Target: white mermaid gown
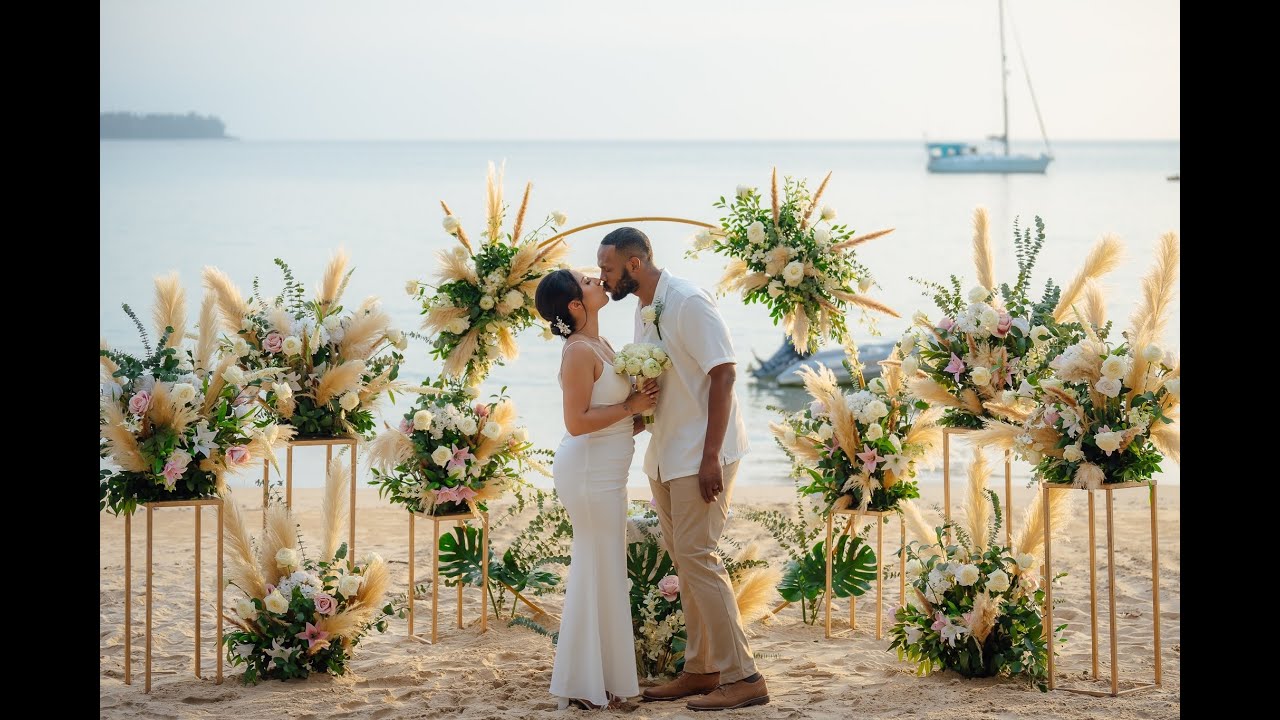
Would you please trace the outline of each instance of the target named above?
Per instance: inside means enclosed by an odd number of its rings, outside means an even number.
[[[582,436],[564,435],[553,462],[554,486],[574,526],[564,606],[549,691],[565,704],[568,698],[581,698],[601,706],[608,704],[606,691],[625,699],[639,694],[628,590],[625,549],[627,496],[626,485],[634,449],[630,416],[608,427]],[[577,341],[589,346],[605,364],[600,377],[593,383],[591,407],[622,403],[632,390],[628,379],[613,372],[610,360],[589,342]]]

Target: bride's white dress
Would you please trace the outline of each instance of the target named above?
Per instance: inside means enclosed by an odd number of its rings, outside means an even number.
[[[554,486],[573,523],[573,536],[564,607],[555,654],[550,693],[563,699],[580,698],[602,706],[608,703],[606,691],[625,699],[639,694],[629,600],[625,557],[627,478],[634,450],[631,417],[586,435],[564,437],[555,455],[553,466]],[[632,390],[628,379],[612,371],[611,362],[590,342],[576,341],[589,346],[604,363],[601,376],[593,383],[591,407],[622,403]]]

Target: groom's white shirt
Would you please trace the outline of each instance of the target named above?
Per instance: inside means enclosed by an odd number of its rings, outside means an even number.
[[[644,473],[663,482],[696,474],[700,469],[709,411],[710,370],[718,365],[737,362],[728,329],[711,296],[704,289],[663,269],[655,291],[654,304],[661,303],[662,309],[656,324],[644,322],[638,302],[635,317],[635,341],[662,345],[671,358],[672,367],[659,377],[661,390],[655,412],[657,421],[650,426],[651,436],[644,462]],[[729,418],[720,454],[721,466],[737,461],[748,452],[749,444],[735,393],[731,398]]]

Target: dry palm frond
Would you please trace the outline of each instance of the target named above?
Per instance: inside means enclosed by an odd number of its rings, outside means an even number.
[[[970,627],[970,633],[980,646],[995,627],[995,623],[1000,614],[1000,605],[998,600],[992,598],[986,590],[975,596],[972,611]]]
[[[531,242],[520,247],[512,258],[510,271],[505,281],[507,286],[514,286],[519,284],[522,278],[533,268],[535,259],[539,253],[537,249]]]
[[[976,416],[983,416],[983,410],[982,402],[977,393],[971,388],[965,388],[960,395],[960,399],[963,405],[964,409]]]
[[[946,388],[930,378],[925,378],[916,378],[908,382],[908,390],[914,396],[932,405],[961,408],[964,404]]]
[[[324,563],[331,561],[337,553],[341,540],[341,532],[348,514],[347,504],[344,500],[344,492],[351,481],[349,463],[339,454],[330,461],[327,469],[325,491],[322,503],[322,555]]]
[[[901,362],[903,355],[900,343],[894,346],[886,360],[879,363],[881,367],[881,376],[884,380],[886,388],[886,395],[892,398],[897,397],[901,389],[903,374],[901,370]]]
[[[362,360],[350,360],[329,369],[321,378],[316,389],[316,404],[322,406],[328,403],[332,398],[340,396],[359,387],[366,366]]]
[[[348,258],[344,249],[339,248],[332,256],[327,266],[318,290],[317,301],[321,308],[325,309],[339,301],[342,289],[345,283]]]
[[[106,439],[105,448],[113,461],[123,470],[133,472],[146,472],[150,470],[150,465],[141,454],[136,438],[124,425],[125,419],[123,412],[116,401],[102,404],[101,415],[101,436]]]
[[[987,208],[979,207],[975,209],[973,221],[974,228],[973,247],[973,254],[978,284],[992,292],[996,290],[994,271],[994,257],[992,251],[989,233],[989,218]]]
[[[1082,319],[1084,325],[1090,329],[1103,327],[1106,323],[1106,309],[1105,296],[1100,284],[1091,279],[1087,284],[1085,294],[1085,299],[1087,310],[1086,317]]]
[[[825,304],[820,307],[819,314],[819,334],[825,337],[830,335],[832,324],[831,322],[832,310]]]
[[[980,446],[991,446],[1008,450],[1013,448],[1017,437],[1023,433],[1023,429],[1020,425],[997,420],[984,420],[985,426],[969,434],[968,438],[971,443]]]
[[[921,547],[917,554],[926,556],[940,554],[936,546],[938,541],[936,528],[928,523],[915,503],[910,500],[903,500],[899,504],[910,531],[921,543],[928,547]]]
[[[173,327],[173,333],[169,335],[164,347],[177,348],[182,345],[186,330],[186,306],[185,293],[181,285],[180,278],[176,271],[166,276],[155,278],[155,302],[153,308],[153,317],[156,327],[157,336],[164,336],[167,327]]]
[[[436,254],[438,265],[436,276],[442,284],[458,281],[462,281],[474,284],[479,284],[474,265],[468,255],[460,247],[446,250],[439,250]]]
[[[921,448],[923,452],[917,459],[918,464],[925,467],[933,466],[941,456],[942,450],[942,440],[944,428],[936,423],[937,415],[931,417],[924,417],[932,413],[941,414],[941,409],[931,408],[914,421],[911,429],[903,439],[903,445]]]
[[[474,254],[473,248],[465,232],[459,223],[456,233],[456,236],[460,242],[465,248],[468,255]],[[450,216],[454,214],[442,199],[441,204],[442,208],[446,215]]]
[[[249,314],[249,309],[239,289],[226,274],[217,268],[206,266],[203,272],[203,284],[207,290],[214,293],[218,300],[219,309],[221,313],[223,326],[227,333],[234,335],[239,333],[243,319]]]
[[[100,378],[103,383],[107,382],[119,384],[119,380],[114,377],[114,374],[119,368],[118,364],[105,355],[100,355]],[[110,350],[110,345],[106,339],[100,337],[100,350]]]
[[[776,588],[781,578],[781,571],[768,565],[749,569],[734,587],[735,600],[742,624],[748,625],[762,618],[769,613],[771,603],[776,593]]]
[[[863,294],[858,294],[842,290],[835,290],[831,292],[833,297],[858,306],[897,318],[901,316],[897,312],[888,306]]]
[[[484,464],[498,449],[507,444],[514,429],[514,422],[517,416],[515,405],[508,400],[504,399],[496,404],[487,419],[481,423],[478,430],[482,430],[485,423],[490,422],[497,423],[501,430],[499,434],[493,438],[484,437],[476,449],[475,454],[478,462]]]
[[[1150,435],[1152,441],[1156,448],[1176,462],[1180,464],[1180,425],[1176,423],[1157,423],[1152,429]]]
[[[1167,232],[1161,239],[1157,250],[1155,263],[1143,281],[1143,297],[1132,317],[1128,337],[1133,350],[1134,360],[1125,385],[1131,388],[1129,395],[1130,400],[1145,391],[1145,380],[1149,367],[1141,352],[1144,348],[1160,339],[1166,327],[1178,277],[1180,257],[1180,249],[1177,234]]]
[[[966,516],[971,544],[969,548],[971,553],[980,554],[985,551],[989,524],[991,520],[991,508],[986,492],[991,470],[985,454],[980,446],[974,446],[973,451],[973,459],[968,468],[969,482],[966,497]]]
[[[390,472],[400,465],[414,457],[414,447],[411,439],[397,428],[388,428],[383,432],[379,433],[375,439],[370,443],[367,450],[368,464],[384,472]]]
[[[287,548],[297,549],[296,527],[287,507],[282,504],[275,504],[268,507],[265,512],[266,518],[258,555],[262,576],[269,582],[285,574],[277,564],[276,557],[280,550]]]
[[[510,486],[511,482],[509,478],[505,476],[498,476],[487,481],[481,489],[477,493],[473,500],[478,503],[487,503],[500,497],[506,490]]]
[[[852,413],[846,404],[832,371],[820,363],[816,372],[810,368],[801,368],[799,374],[807,390],[812,397],[825,405],[834,430],[834,437],[841,448],[851,460],[860,448],[860,439]]]
[[[363,568],[363,575],[364,579],[357,593],[357,600],[361,605],[375,610],[381,606],[383,597],[390,583],[390,577],[386,562],[380,556],[376,556]]]
[[[276,463],[276,452],[286,447],[289,442],[297,433],[297,429],[292,426],[273,423],[263,428],[254,435],[248,446],[251,458],[263,458],[279,469]]]
[[[386,369],[363,386],[359,392],[359,397],[362,405],[389,389],[395,391],[399,389],[400,381],[392,380],[390,376],[395,367],[391,366]]]
[[[983,407],[992,415],[1007,418],[1016,422],[1024,422],[1029,416],[1029,411],[1023,408],[992,401],[983,402]]]
[[[569,246],[565,243],[563,239],[558,239],[553,242],[544,246],[540,246],[540,253],[535,257],[534,269],[538,271],[548,271],[553,267],[562,263],[569,253]]]
[[[829,171],[814,194],[810,202],[808,209],[803,215],[801,219],[800,229],[804,230],[815,212],[820,210],[820,199],[827,186],[833,172]]]
[[[218,313],[215,295],[207,292],[203,298],[199,320],[199,332],[194,357],[195,372],[199,378],[203,379],[210,371],[218,340]]]
[[[1071,506],[1071,492],[1060,490],[1048,490],[1035,493],[1031,503],[1025,512],[1022,526],[1013,534],[1013,546],[1018,554],[1030,554],[1038,558],[1044,547],[1044,497],[1048,497],[1051,526],[1056,536],[1062,532],[1070,516]]]
[[[226,544],[227,568],[227,580],[254,598],[263,598],[266,594],[266,581],[254,556],[253,545],[241,509],[228,489],[221,492],[225,514],[223,529],[223,536]]]
[[[317,624],[318,629],[327,633],[330,643],[340,639],[344,644],[349,645],[351,638],[358,634],[368,618],[369,609],[362,606],[358,606],[348,605],[347,611],[321,618]]]
[[[519,352],[518,345],[509,325],[499,325],[497,334],[498,340],[498,348],[504,359],[508,361],[513,361],[518,358]]]
[[[173,397],[167,384],[158,382],[153,386],[150,406],[146,413],[153,426],[162,427],[170,427],[174,422],[177,406],[173,401]]]
[[[806,309],[800,308],[791,312],[784,320],[784,326],[793,343],[797,347],[805,347],[808,342],[808,334],[810,323]],[[786,320],[790,321],[788,324]]]
[[[280,305],[273,305],[266,310],[266,318],[268,323],[268,327],[272,330],[286,336],[293,334],[294,318],[288,309]]]
[[[786,438],[789,427],[781,423],[772,422],[768,425],[775,438],[794,456],[800,461],[810,463],[817,463],[820,459],[819,452],[808,443],[800,442],[798,436],[794,442],[787,442]]]
[[[532,187],[532,182],[527,182],[522,201],[513,227],[512,240],[513,244],[519,244],[525,216]]]
[[[741,280],[739,286],[743,294],[765,286],[769,283],[769,276],[762,272],[756,272],[745,276]]]
[[[726,267],[718,284],[719,291],[723,293],[731,292],[740,286],[742,278],[747,275],[748,265],[744,260],[735,258],[730,260]]]
[[[465,308],[442,305],[436,305],[428,312],[422,324],[423,329],[433,332],[442,332],[449,324],[455,320],[469,317],[469,310]]]
[[[896,229],[894,228],[887,228],[851,238],[848,240],[836,244],[831,247],[831,251],[836,252],[852,248],[891,233]]]
[[[1091,463],[1085,462],[1078,466],[1073,477],[1073,487],[1092,490],[1101,488],[1105,480],[1105,474],[1101,467]]]
[[[1041,387],[1046,397],[1054,401],[1060,402],[1066,405],[1074,408],[1079,406],[1077,400],[1070,394],[1059,388],[1051,386],[1045,387]]]
[[[237,361],[235,357],[229,355],[224,357],[213,371],[209,386],[205,394],[205,401],[201,411],[201,415],[208,417],[213,406],[220,396],[226,384],[223,374]]]
[[[1059,322],[1065,321],[1072,306],[1077,302],[1084,290],[1087,282],[1091,279],[1095,280],[1115,269],[1121,263],[1122,245],[1118,237],[1108,234],[1103,237],[1094,245],[1077,274],[1063,291],[1053,313],[1054,319]]]
[[[486,181],[487,221],[487,230],[486,234],[490,243],[496,243],[500,239],[501,227],[503,216],[503,179],[505,172],[505,160],[501,167],[495,170],[494,162],[489,162]]]
[[[463,373],[478,347],[479,339],[479,329],[474,327],[465,334],[448,357],[443,368],[444,374],[451,377],[460,377]]]
[[[339,356],[347,360],[358,359],[367,359],[380,342],[385,339],[385,334],[391,324],[391,319],[388,313],[378,307],[353,316],[339,346]]]
[[[780,228],[780,214],[776,166],[772,169],[771,182],[771,198],[772,218],[775,229]]]

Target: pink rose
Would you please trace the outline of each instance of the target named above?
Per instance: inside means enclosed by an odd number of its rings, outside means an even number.
[[[149,409],[151,402],[151,394],[146,391],[140,391],[131,398],[129,402],[129,408],[130,412],[136,415],[140,415],[144,413]]]
[[[250,461],[251,455],[247,446],[241,445],[237,445],[229,448],[226,452],[226,458],[229,465],[241,465]]]
[[[1049,409],[1044,413],[1043,418],[1046,424],[1052,426],[1057,421],[1060,416],[1058,411],[1054,409]]]
[[[333,615],[337,608],[337,601],[332,597],[324,593],[315,593],[312,597],[317,612],[323,615],[328,616]]]
[[[180,454],[176,454],[167,461],[162,470],[162,474],[165,479],[165,487],[170,490],[174,489],[176,481],[183,476],[191,459]]]
[[[669,575],[662,578],[657,585],[659,591],[667,601],[674,602],[679,594],[679,578],[675,575]]]
[[[399,427],[400,431],[405,434],[411,434],[414,430],[413,424],[408,420],[402,420]]]
[[[268,352],[273,353],[278,353],[282,351],[284,338],[280,333],[273,331],[267,335],[263,342],[263,349]]]
[[[955,321],[948,317],[943,317],[938,323],[937,327],[945,331],[950,331],[955,325]]]
[[[484,404],[477,403],[474,408],[475,414],[480,418],[487,418],[490,411],[488,406]]]
[[[1013,317],[1006,313],[1002,313],[999,317],[996,329],[993,333],[996,337],[1006,337],[1013,325]]]

